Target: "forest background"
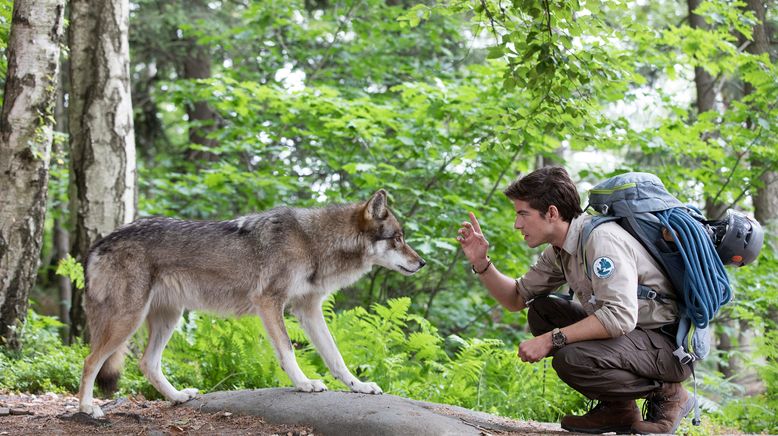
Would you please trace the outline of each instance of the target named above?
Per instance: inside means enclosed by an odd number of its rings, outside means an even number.
[[[379,268],[329,301],[327,318],[345,359],[360,377],[377,382],[387,393],[453,404],[518,418],[549,421],[586,408],[585,400],[558,380],[547,362],[528,365],[515,358],[516,345],[528,336],[525,314],[504,312],[479,284],[453,238],[469,210],[477,213],[491,245],[491,256],[503,272],[519,277],[539,252],[526,247],[512,227],[514,212],[500,191],[518,175],[547,164],[565,165],[578,183],[585,204],[587,187],[610,175],[632,170],[658,173],[670,191],[716,220],[732,207],[754,215],[767,228],[765,247],[756,263],[730,273],[735,298],[715,320],[715,353],[697,367],[698,387],[706,413],[702,430],[684,427],[690,433],[736,428],[751,432],[778,432],[778,330],[776,224],[778,213],[778,76],[774,4],[761,1],[560,1],[546,0],[421,2],[393,0],[217,1],[0,1],[0,76],[6,78],[0,143],[2,227],[0,301],[0,389],[75,392],[86,350],[78,280],[78,264],[91,242],[137,216],[162,215],[190,219],[226,219],[283,204],[304,207],[365,200],[375,189],[386,188],[409,241],[430,265],[410,279]],[[203,391],[289,385],[256,319],[224,320],[187,312],[163,359],[173,384],[200,386]],[[304,371],[338,387],[293,320],[287,320]],[[139,333],[134,341],[120,392],[158,396],[136,369],[144,337]],[[56,60],[20,77],[18,55],[39,50]],[[13,109],[26,89],[42,91],[39,104],[27,104],[28,123],[15,122]],[[13,32],[37,25],[47,30],[28,47]]]

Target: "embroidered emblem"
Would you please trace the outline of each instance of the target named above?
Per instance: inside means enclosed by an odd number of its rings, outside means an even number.
[[[615,264],[610,258],[606,257],[598,257],[593,263],[593,269],[595,274],[598,278],[603,279],[607,278],[611,276],[615,270]]]

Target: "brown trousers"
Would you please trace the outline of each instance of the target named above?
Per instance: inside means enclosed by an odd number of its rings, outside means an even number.
[[[662,382],[681,382],[691,375],[690,365],[682,364],[672,353],[676,348],[674,338],[657,330],[644,330],[639,327],[624,336],[601,340],[582,341],[566,345],[554,353],[552,364],[561,380],[590,399],[606,401],[620,401],[641,398],[661,386]],[[588,316],[579,304],[552,295],[533,299],[528,307],[528,322],[533,335],[538,336],[557,327],[561,328],[576,322]]]

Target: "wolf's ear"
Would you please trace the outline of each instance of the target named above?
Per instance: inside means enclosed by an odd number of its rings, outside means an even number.
[[[364,217],[368,220],[379,220],[384,219],[388,216],[387,204],[387,192],[383,189],[379,189],[366,204],[364,211]]]

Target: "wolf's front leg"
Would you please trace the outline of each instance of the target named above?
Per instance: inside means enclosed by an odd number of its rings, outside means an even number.
[[[295,309],[295,314],[304,330],[327,365],[333,375],[340,380],[354,392],[373,394],[382,394],[382,390],[377,384],[370,382],[363,382],[356,378],[348,369],[327,327],[319,301],[310,301]]]
[[[306,377],[300,368],[296,361],[292,345],[285,327],[283,316],[283,305],[268,297],[260,297],[260,301],[258,302],[259,314],[267,333],[274,347],[277,357],[282,368],[290,378],[297,390],[305,392],[321,392],[327,390],[326,386],[319,380],[312,380]]]

